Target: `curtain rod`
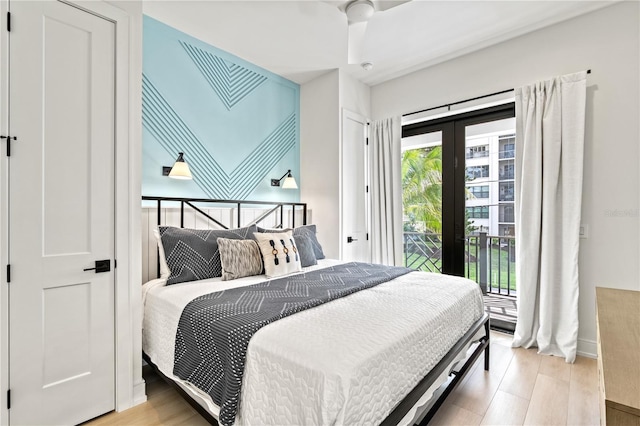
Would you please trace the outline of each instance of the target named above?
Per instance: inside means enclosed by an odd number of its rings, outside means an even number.
[[[467,99],[451,103],[445,104],[438,106],[425,109],[409,113],[403,114],[402,117],[404,117],[429,111],[433,110],[447,107],[448,111],[450,111],[450,107],[456,105],[473,101],[502,94],[510,92],[516,89],[508,89],[489,94]],[[586,71],[587,74],[591,74],[591,68]]]

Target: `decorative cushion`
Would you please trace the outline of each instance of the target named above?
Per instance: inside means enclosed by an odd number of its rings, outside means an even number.
[[[257,228],[253,225],[249,227],[227,230],[201,230],[161,226],[159,229],[167,263],[171,273],[167,281],[167,285],[216,277],[220,277],[222,273],[222,268],[217,238],[223,238],[239,240],[252,238]]]
[[[317,260],[313,248],[312,241],[308,236],[304,235],[294,235],[294,240],[297,247],[301,262],[301,266],[304,267],[312,266],[317,264]]]
[[[153,233],[157,241],[160,271],[160,278],[165,280],[169,278],[171,272],[169,268],[166,260],[165,253],[160,234],[158,229],[153,229]]]
[[[312,244],[316,259],[319,260],[325,258],[322,248],[316,237],[316,225],[315,224],[311,225],[306,225],[294,228],[293,233],[294,236],[298,236],[302,235],[307,236],[311,239]]]
[[[257,232],[262,233],[281,233],[289,231],[292,231],[292,228],[281,228],[277,229],[273,228],[264,228],[257,226]]]
[[[261,253],[256,241],[252,240],[236,240],[224,238],[217,238],[220,255],[222,268],[222,281],[231,280],[243,277],[258,275],[262,274],[263,268],[263,263]]]
[[[264,263],[265,273],[268,278],[272,278],[298,272],[302,270],[299,254],[291,231],[283,233],[255,233],[254,235],[260,249]]]

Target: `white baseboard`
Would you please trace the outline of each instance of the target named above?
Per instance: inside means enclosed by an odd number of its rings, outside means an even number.
[[[133,393],[133,406],[135,406],[143,403],[147,401],[146,388],[146,382],[143,380],[139,383],[134,386]]]
[[[577,348],[577,355],[595,359],[597,358],[597,346],[596,341],[584,339],[578,339]]]

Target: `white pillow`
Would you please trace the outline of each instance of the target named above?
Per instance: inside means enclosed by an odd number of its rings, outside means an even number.
[[[167,263],[164,249],[160,235],[159,231],[157,228],[152,231],[157,241],[158,249],[159,260],[160,270],[160,276],[159,278],[167,280],[171,274],[170,270]]]
[[[282,233],[253,233],[259,247],[264,261],[265,273],[268,278],[272,278],[287,275],[293,273],[302,271],[300,257],[291,231]]]

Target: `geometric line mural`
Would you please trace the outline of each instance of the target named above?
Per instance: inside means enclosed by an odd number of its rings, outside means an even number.
[[[217,56],[184,42],[180,41],[180,43],[192,60],[226,107],[229,110],[248,95],[265,81],[267,77],[258,73],[233,63],[224,60]]]
[[[228,174],[213,157],[202,142],[185,123],[143,72],[143,98],[142,107],[143,125],[155,138],[172,158],[179,151],[185,152],[195,182],[208,197],[216,199],[246,199],[265,177],[296,143],[296,114],[292,114],[281,123],[245,158]]]

